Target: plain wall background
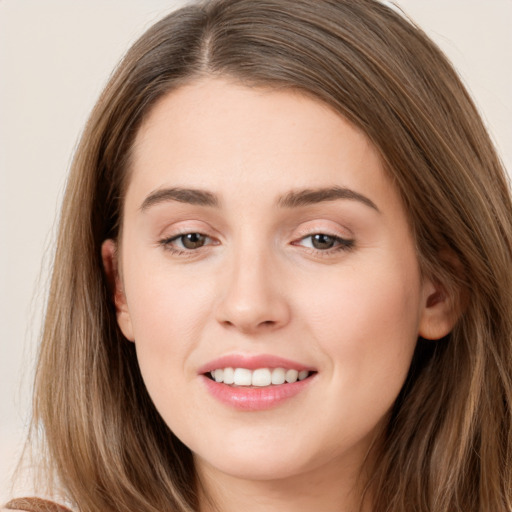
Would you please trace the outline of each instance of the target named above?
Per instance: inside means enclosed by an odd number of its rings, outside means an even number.
[[[87,116],[116,63],[134,40],[155,21],[185,1],[178,0],[0,0],[0,428],[0,503],[8,499],[11,493],[8,480],[22,446],[29,413],[30,389],[34,359],[40,326],[59,205],[72,155]],[[398,4],[438,43],[455,65],[479,107],[509,171],[512,165],[512,0],[396,0]]]

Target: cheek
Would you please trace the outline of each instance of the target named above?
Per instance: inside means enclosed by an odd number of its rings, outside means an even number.
[[[206,310],[210,294],[207,285],[208,281],[173,267],[161,257],[147,257],[143,258],[129,258],[131,268],[130,278],[126,285],[126,295],[128,299],[128,305],[135,332],[140,337],[147,338],[146,333],[157,329],[163,331],[176,330],[180,331],[185,326],[192,328],[200,323],[201,311]]]
[[[151,270],[146,271],[140,266],[136,272],[132,272],[132,278],[128,284],[126,291],[140,368],[149,390],[158,389],[163,384],[162,379],[168,384],[170,375],[177,370],[182,373],[184,363],[195,349],[200,339],[200,335],[211,311],[210,297],[211,293],[200,281],[188,278],[179,272],[170,272],[166,265],[150,264],[143,266]]]
[[[152,271],[145,279],[138,279],[132,283],[130,309],[132,320],[137,358],[141,374],[150,397],[164,420],[174,432],[188,435],[192,425],[198,424],[194,414],[194,408],[190,407],[190,389],[197,377],[190,364],[191,356],[198,348],[204,324],[211,308],[207,302],[204,289],[179,277],[156,271]]]
[[[392,384],[397,393],[407,373],[418,336],[420,295],[420,284],[419,275],[413,260],[412,264],[384,264],[352,268],[343,272],[322,289],[309,287],[317,292],[309,293],[304,315],[309,319],[309,327],[322,351],[330,355],[333,370],[346,385],[363,389],[373,386],[377,392],[383,383]]]

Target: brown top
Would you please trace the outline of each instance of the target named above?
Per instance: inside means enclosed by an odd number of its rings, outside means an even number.
[[[46,500],[38,498],[21,498],[12,500],[4,506],[6,510],[15,510],[27,512],[71,512],[70,509],[56,503]]]

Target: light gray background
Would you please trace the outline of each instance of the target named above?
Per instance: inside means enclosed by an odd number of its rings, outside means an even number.
[[[0,0],[0,503],[11,495],[8,475],[13,469],[22,445],[28,416],[33,363],[40,326],[58,208],[72,154],[88,114],[115,64],[133,41],[156,20],[183,2],[179,0]],[[507,168],[512,170],[512,0],[398,0],[398,4],[440,45],[454,63],[476,101],[493,136]]]

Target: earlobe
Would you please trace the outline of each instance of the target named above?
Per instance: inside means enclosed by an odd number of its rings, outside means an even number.
[[[103,242],[101,249],[101,253],[103,265],[109,288],[116,310],[116,315],[118,324],[125,337],[130,341],[134,341],[132,324],[119,270],[117,248],[117,244],[113,239],[108,239]]]
[[[450,294],[442,284],[427,279],[424,283],[424,288],[423,301],[418,333],[420,337],[430,340],[437,340],[443,338],[451,332],[457,321],[460,315],[460,307],[458,298],[454,294]]]

